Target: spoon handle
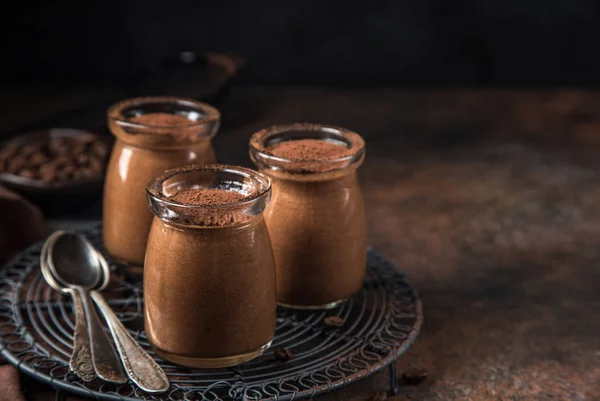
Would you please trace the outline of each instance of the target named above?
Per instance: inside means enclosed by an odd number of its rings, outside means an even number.
[[[76,290],[68,289],[73,301],[75,316],[75,326],[73,342],[73,352],[69,364],[70,368],[78,377],[87,382],[91,381],[96,378],[93,366],[88,333],[88,328],[82,302],[81,298]]]
[[[99,318],[93,306],[88,292],[80,287],[74,287],[81,298],[87,318],[89,336],[91,345],[93,366],[98,377],[104,380],[116,383],[123,383],[127,382],[127,377],[124,372],[120,361],[115,350],[102,326]]]
[[[154,360],[131,336],[100,293],[92,290],[91,295],[106,320],[128,375],[141,389],[147,392],[165,392],[169,387],[169,382],[167,377],[163,370]]]

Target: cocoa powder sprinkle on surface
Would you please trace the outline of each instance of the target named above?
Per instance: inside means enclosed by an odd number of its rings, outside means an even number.
[[[314,139],[301,139],[296,140],[281,142],[271,146],[267,149],[275,156],[289,160],[300,161],[315,161],[335,159],[351,155],[354,151],[340,144],[324,140]]]
[[[177,114],[163,113],[157,112],[159,113],[151,113],[143,114],[130,118],[129,121],[134,123],[146,125],[164,127],[173,126],[188,125],[194,123],[194,121],[187,118],[187,117]]]
[[[223,205],[235,203],[242,200],[247,197],[237,192],[221,189],[192,189],[179,192],[170,198],[176,202],[183,204],[200,206],[203,205]]]
[[[221,189],[192,189],[182,191],[172,196],[168,197],[169,200],[185,205],[202,206],[208,206],[231,205],[244,200],[248,197],[238,192]],[[186,224],[191,224],[203,227],[222,227],[234,225],[247,222],[251,217],[234,210],[221,210],[217,209],[213,210],[199,208],[180,212],[179,221]]]

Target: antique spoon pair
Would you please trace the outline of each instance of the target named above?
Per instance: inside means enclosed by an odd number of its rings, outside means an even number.
[[[56,290],[72,297],[75,314],[75,325],[73,351],[70,361],[70,369],[84,381],[92,381],[96,376],[104,380],[117,383],[125,383],[128,376],[141,389],[148,392],[162,392],[168,390],[169,382],[165,373],[155,361],[141,347],[131,336],[99,292],[109,283],[110,273],[107,262],[88,240],[78,234],[56,231],[49,237],[44,245],[40,258],[41,271],[47,283]],[[92,303],[93,299],[104,317],[118,350],[118,356],[104,329]]]

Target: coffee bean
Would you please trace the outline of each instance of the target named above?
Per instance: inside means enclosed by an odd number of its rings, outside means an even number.
[[[96,157],[92,157],[89,162],[89,168],[96,173],[100,173],[103,169],[104,168],[104,164],[102,160]]]
[[[69,180],[70,178],[70,176],[63,171],[58,170],[56,174],[56,178],[55,181],[64,182]]]
[[[52,164],[48,163],[49,164],[45,164],[40,167],[40,176],[43,181],[47,183],[53,182],[56,178],[56,166]]]
[[[58,155],[64,155],[68,154],[70,150],[69,147],[68,139],[64,137],[52,137],[50,140],[48,145],[49,149],[53,154]]]
[[[337,328],[342,327],[345,321],[341,317],[337,316],[329,316],[324,318],[324,323],[329,327],[335,327]]]
[[[81,153],[76,155],[76,160],[79,165],[85,165],[89,163],[90,159],[89,155],[86,153]]]
[[[376,393],[371,399],[371,401],[386,401],[388,397],[387,392],[378,392],[380,393]]]
[[[96,172],[87,167],[81,167],[76,170],[77,175],[76,178],[79,179],[91,179],[99,176],[97,175],[100,175]]]
[[[7,172],[15,174],[20,170],[26,165],[26,160],[24,156],[20,155],[17,155],[8,160]]]
[[[63,173],[70,177],[75,173],[76,167],[71,164],[67,164],[69,165],[65,165],[62,170]]]
[[[38,152],[42,152],[42,145],[38,143],[33,143],[35,144],[28,144],[23,146],[19,149],[18,153],[24,156],[28,156]]]
[[[274,357],[278,360],[284,362],[286,362],[293,358],[293,352],[290,350],[286,348],[279,348],[274,351]]]
[[[82,178],[91,178],[97,175],[98,174],[91,169],[86,167],[80,169],[81,174]]]
[[[72,179],[76,180],[80,180],[80,179],[84,178],[83,173],[81,168],[80,168],[75,169],[75,170],[72,175],[71,174]]]
[[[75,168],[73,165],[69,164],[63,164],[59,166],[57,166],[56,173],[56,180],[59,181],[66,181],[72,178]]]
[[[71,159],[68,155],[61,155],[54,159],[52,162],[57,168],[66,166],[72,164]]]
[[[87,151],[90,144],[94,142],[94,138],[93,136],[85,135],[87,136],[80,137],[76,137],[72,138],[72,142],[71,146],[73,154],[77,155],[79,154]]]
[[[411,368],[402,373],[402,379],[406,385],[415,385],[420,383],[428,378],[428,373],[426,369],[422,368]]]
[[[38,166],[42,164],[48,160],[47,156],[41,151],[40,151],[33,153],[29,158],[29,163],[34,166]]]
[[[0,165],[4,165],[5,167],[8,163],[8,161],[14,154],[15,156],[17,149],[18,151],[18,146],[16,145],[8,145],[0,149]]]
[[[18,175],[24,178],[30,179],[34,179],[37,178],[37,174],[34,170],[30,169],[23,169],[18,172]]]
[[[10,160],[10,156],[6,155],[0,155],[0,171],[7,171]]]
[[[102,142],[98,141],[93,144],[93,150],[92,148],[93,153],[99,157],[100,159],[104,159],[107,156],[108,152],[108,148],[106,144]]]

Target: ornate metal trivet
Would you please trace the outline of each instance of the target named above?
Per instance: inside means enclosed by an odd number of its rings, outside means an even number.
[[[332,310],[299,312],[285,309],[278,310],[276,335],[271,349],[260,358],[234,368],[207,370],[180,367],[160,359],[150,350],[143,328],[143,304],[141,283],[127,279],[119,272],[123,269],[113,263],[114,280],[103,293],[119,317],[138,341],[161,365],[169,376],[171,387],[166,393],[155,395],[144,393],[132,384],[118,385],[97,381],[84,383],[67,369],[71,350],[74,321],[71,301],[46,285],[39,271],[40,243],[28,248],[0,271],[0,350],[5,358],[24,372],[63,391],[105,400],[257,400],[261,399],[286,400],[310,397],[344,386],[389,366],[392,392],[396,391],[395,361],[416,339],[423,320],[421,303],[416,291],[396,268],[375,251],[368,250],[368,273],[361,291],[347,303]],[[100,224],[82,231],[102,252]],[[293,350],[294,356],[288,363],[275,360],[273,350],[283,347]],[[341,329],[332,329],[323,324],[324,317],[338,315],[346,321]]]

